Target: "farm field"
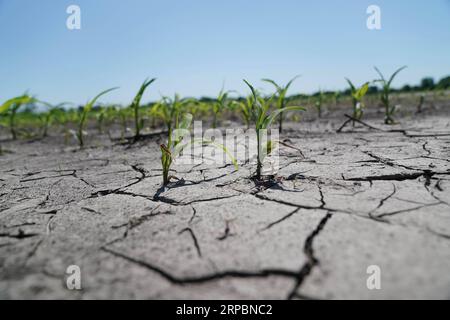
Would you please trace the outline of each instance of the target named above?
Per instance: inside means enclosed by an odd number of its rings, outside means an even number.
[[[426,97],[422,112],[417,113],[417,95],[401,93],[395,98],[402,106],[391,125],[384,124],[384,108],[378,104],[377,95],[367,97],[368,105],[362,120],[342,126],[351,114],[351,99],[347,97],[338,102],[325,102],[319,119],[312,101],[289,101],[288,105],[307,105],[307,112],[286,112],[279,144],[279,168],[270,175],[255,178],[256,160],[217,165],[213,163],[171,164],[169,174],[174,177],[164,185],[161,158],[166,155],[159,145],[167,143],[168,133],[162,116],[153,121],[151,110],[145,115],[140,139],[135,139],[133,113],[128,114],[125,122],[116,119],[105,120],[103,129],[99,130],[96,108],[86,120],[83,146],[79,147],[76,122],[49,122],[48,133],[43,137],[41,127],[24,115],[18,116],[18,139],[14,140],[6,126],[1,130],[0,187],[0,299],[371,299],[450,299],[450,100],[447,92],[434,99]],[[224,111],[217,121],[217,129],[247,128],[238,112]],[[66,289],[66,267],[77,264],[82,271],[82,291]],[[369,266],[379,266],[382,276],[382,290],[368,290],[367,282]],[[202,111],[197,110],[193,119],[202,118]],[[212,125],[209,113],[203,126]]]
[[[0,70],[3,77],[0,83],[0,302],[10,305],[13,313],[32,310],[34,314],[65,316],[49,304],[75,304],[70,315],[86,316],[82,303],[98,304],[104,317],[107,311],[129,318],[132,312],[175,318],[297,318],[309,311],[349,312],[352,299],[385,317],[384,300],[391,306],[400,300],[413,300],[410,307],[398,302],[403,317],[408,310],[416,315],[423,305],[415,300],[450,300],[450,1],[337,1],[329,0],[199,1],[115,0],[38,1],[0,0]],[[46,303],[32,302],[32,308],[17,308],[16,300],[54,300]],[[145,300],[128,308],[129,300]],[[370,300],[378,300],[376,309]]]

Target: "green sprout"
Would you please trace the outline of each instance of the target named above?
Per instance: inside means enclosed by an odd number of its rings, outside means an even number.
[[[116,87],[104,91],[100,93],[85,105],[82,110],[81,115],[78,122],[78,130],[76,134],[76,136],[78,140],[80,148],[84,147],[84,126],[87,119],[88,114],[92,109],[94,105],[99,98],[105,94],[117,89],[117,87]]]
[[[95,116],[97,124],[97,127],[99,134],[103,134],[104,130],[104,125],[106,114],[106,108],[104,107],[99,107],[99,108],[96,113]]]
[[[166,186],[170,180],[169,174],[170,168],[177,154],[182,151],[179,146],[184,136],[178,136],[173,139],[173,131],[176,130],[188,130],[191,124],[193,116],[188,113],[183,114],[181,123],[179,120],[180,115],[185,106],[192,100],[188,99],[181,99],[179,95],[175,94],[174,98],[164,97],[152,108],[153,112],[161,118],[166,126],[168,133],[168,140],[167,144],[160,144],[161,154],[161,160],[163,172],[163,185]]]
[[[63,106],[68,104],[70,104],[66,102],[58,104],[59,105],[54,105],[44,101],[38,101],[46,106],[47,106],[47,111],[45,112],[41,115],[42,127],[42,137],[44,138],[48,136],[48,130],[49,128],[52,124],[54,120],[57,113],[61,110]]]
[[[277,106],[279,110],[285,108],[287,104],[286,97],[287,92],[292,83],[300,76],[298,75],[293,78],[283,87],[279,85],[274,81],[270,79],[263,79],[261,80],[271,84],[276,88]],[[282,111],[279,115],[279,129],[280,133],[282,132],[283,128],[283,116]]]
[[[178,133],[189,129],[191,125],[193,117],[191,114],[187,113],[182,115],[182,119],[179,123],[177,114],[177,121],[172,125],[170,127],[167,144],[160,144],[161,154],[161,161],[163,172],[163,185],[165,186],[169,183],[170,179],[169,174],[170,168],[173,162],[176,157],[183,149],[181,143],[184,137],[184,136]],[[173,138],[172,133],[173,133],[172,128],[175,129],[176,134]]]
[[[236,160],[227,149],[224,145],[209,140],[199,139],[183,143],[184,138],[191,125],[193,117],[191,113],[186,113],[181,116],[181,121],[178,120],[178,114],[174,125],[170,127],[174,129],[169,132],[167,144],[160,144],[161,154],[161,161],[163,173],[163,186],[167,186],[173,176],[169,176],[171,166],[178,155],[187,147],[195,143],[199,143],[203,145],[211,145],[219,148],[223,150],[231,160],[236,170],[238,170],[238,165]]]
[[[380,79],[375,80],[376,82],[380,82],[382,86],[381,98],[381,102],[385,109],[385,117],[384,124],[394,124],[395,122],[393,116],[396,110],[396,106],[391,104],[390,98],[391,86],[392,82],[398,73],[408,66],[403,66],[395,71],[387,81],[377,67],[374,67],[376,71],[379,75]]]
[[[171,135],[173,130],[177,128],[177,124],[179,116],[188,104],[195,100],[188,98],[180,98],[179,94],[174,94],[174,98],[164,97],[158,102],[154,106],[152,109],[152,114],[158,117],[163,121],[166,126],[169,135]]]
[[[233,101],[232,104],[233,107],[237,107],[237,109],[241,111],[243,119],[247,129],[249,129],[251,124],[253,114],[253,111],[252,111],[254,103],[254,99],[253,95],[249,95],[242,101]]]
[[[364,105],[362,100],[363,98],[366,94],[369,88],[369,82],[367,82],[360,87],[359,88],[355,87],[353,83],[347,78],[345,78],[348,83],[350,86],[351,98],[352,96],[353,117],[354,119],[361,120],[363,113]],[[353,124],[354,126],[354,121]]]
[[[140,118],[139,112],[140,106],[140,102],[145,91],[148,86],[155,81],[156,81],[156,78],[154,78],[150,80],[146,79],[141,86],[132,103],[131,106],[134,112],[135,132],[135,139],[138,139],[140,136],[140,132],[143,126],[143,123]]]
[[[222,113],[225,108],[227,107],[227,101],[229,92],[228,91],[224,91],[223,87],[216,100],[213,104],[212,106],[213,116],[213,120],[212,127],[215,128],[217,127],[218,118],[220,113]]]
[[[223,145],[211,141],[207,141],[203,139],[191,141],[187,143],[183,143],[184,135],[191,125],[193,117],[191,113],[183,113],[187,105],[196,101],[190,98],[181,99],[179,95],[176,93],[173,99],[165,97],[154,106],[155,114],[159,116],[162,119],[166,126],[168,131],[168,139],[167,144],[160,144],[161,154],[161,161],[163,172],[163,186],[167,185],[172,177],[169,174],[171,166],[176,157],[181,153],[184,148],[194,143],[209,144],[221,148],[228,156],[237,170],[237,162]]]
[[[340,91],[335,91],[333,94],[333,96],[336,108],[338,106],[341,95]]]
[[[127,130],[127,118],[129,109],[125,108],[119,108],[117,111],[117,113],[119,117],[121,129],[121,135],[120,140],[123,141],[124,141]]]
[[[315,107],[318,113],[318,118],[321,118],[322,116],[322,107],[324,99],[324,95],[322,91],[323,90],[319,90],[318,94],[317,95],[317,99],[314,104]]]
[[[274,145],[274,141],[269,140],[265,146],[262,145],[261,139],[264,130],[268,130],[276,118],[284,112],[291,111],[304,111],[305,108],[298,106],[291,106],[280,108],[270,113],[267,111],[269,110],[272,97],[268,99],[264,99],[258,96],[258,93],[250,83],[244,79],[244,81],[251,90],[253,97],[253,106],[252,110],[255,121],[255,125],[257,141],[257,165],[255,177],[257,180],[261,180],[261,174],[264,158],[272,152]]]
[[[36,99],[26,94],[10,99],[3,103],[0,107],[0,115],[9,112],[9,124],[10,130],[13,140],[17,140],[16,118],[17,112],[21,106],[28,104],[33,103],[37,101]]]

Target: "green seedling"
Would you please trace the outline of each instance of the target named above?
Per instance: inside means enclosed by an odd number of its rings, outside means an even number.
[[[406,66],[403,66],[395,71],[387,81],[377,67],[374,67],[376,71],[379,75],[380,79],[375,80],[376,82],[380,82],[382,86],[381,98],[381,102],[385,109],[385,117],[384,124],[394,124],[395,122],[393,116],[396,110],[396,105],[391,105],[390,96],[391,89],[391,85],[394,79],[399,72],[406,68]]]
[[[83,107],[78,123],[78,130],[76,134],[76,136],[78,140],[80,148],[84,147],[84,129],[85,123],[87,119],[88,114],[92,109],[97,100],[102,96],[112,91],[117,89],[117,87],[116,87],[104,91],[99,94],[90,101]]]
[[[318,118],[321,118],[322,116],[322,107],[324,99],[324,95],[322,91],[323,90],[320,90],[317,96],[317,98],[314,104],[315,107],[318,113]]]
[[[253,117],[255,120],[255,125],[257,140],[257,165],[255,177],[257,180],[261,180],[261,174],[264,160],[267,155],[269,155],[274,147],[274,141],[267,141],[266,145],[263,145],[262,138],[263,130],[268,130],[277,117],[281,115],[283,112],[292,111],[304,111],[305,108],[298,106],[291,106],[280,108],[270,113],[269,110],[271,101],[273,96],[268,99],[266,99],[259,97],[257,92],[251,84],[244,79],[243,80],[250,89],[253,96],[253,105],[252,109]]]
[[[10,129],[14,140],[16,137],[16,133],[14,125],[15,121],[14,120],[15,114],[20,106],[24,104],[30,103],[36,101],[31,97],[27,95],[23,95],[8,100],[1,105],[0,108],[0,116],[2,116],[6,114],[11,110],[15,110],[13,114],[11,113],[9,114],[10,120],[9,118]],[[4,154],[3,153],[3,150],[1,146],[0,147],[0,155]]]
[[[99,108],[95,114],[96,121],[97,123],[97,127],[99,134],[103,134],[104,130],[104,125],[106,114],[106,108],[102,107],[99,107]]]
[[[106,132],[110,140],[112,140],[111,132],[109,128],[109,126],[114,124],[116,118],[118,118],[119,109],[118,108],[116,105],[112,104],[113,105],[109,105],[104,108],[104,126],[108,127],[107,128]]]
[[[0,106],[0,115],[7,113],[9,114],[9,124],[10,130],[13,140],[17,139],[16,116],[18,111],[21,106],[34,103],[38,100],[26,94],[8,100]]]
[[[193,118],[191,114],[187,113],[183,114],[181,123],[179,120],[180,115],[184,108],[190,101],[189,99],[181,99],[179,95],[175,94],[174,98],[163,97],[153,108],[154,114],[161,118],[166,126],[168,133],[168,140],[167,144],[160,144],[161,154],[161,160],[163,172],[163,185],[166,186],[170,180],[169,174],[170,168],[175,158],[180,151],[180,144],[184,136],[178,136],[173,139],[173,131],[177,129],[177,133],[181,130],[189,130]]]
[[[185,135],[190,128],[193,117],[190,113],[186,113],[181,116],[181,121],[178,121],[178,115],[176,122],[171,128],[174,130],[169,133],[167,144],[160,144],[161,154],[161,161],[163,173],[163,186],[167,186],[173,176],[169,176],[171,166],[178,155],[187,147],[195,143],[212,145],[223,150],[231,160],[237,171],[238,167],[237,162],[235,159],[226,148],[226,147],[220,144],[202,139],[186,142],[183,141]]]
[[[169,174],[171,166],[173,162],[176,157],[182,150],[181,143],[184,137],[183,135],[172,136],[172,129],[179,129],[175,131],[180,133],[180,130],[189,130],[192,120],[193,116],[188,113],[182,116],[182,119],[179,123],[178,118],[178,113],[176,122],[170,126],[167,144],[160,144],[161,154],[161,161],[163,173],[163,185],[165,186],[169,183],[170,179]]]
[[[158,102],[154,106],[152,109],[152,113],[161,119],[164,123],[167,129],[169,135],[171,135],[173,130],[176,128],[179,116],[183,113],[186,108],[186,106],[194,101],[193,99],[187,98],[182,99],[178,94],[174,94],[174,98],[164,97]]]
[[[333,94],[333,96],[336,108],[338,106],[341,95],[340,91],[335,91]]]
[[[229,92],[222,89],[219,93],[219,94],[216,100],[213,104],[212,106],[213,116],[213,120],[212,127],[215,128],[217,127],[218,118],[219,116],[223,111],[223,110],[227,108],[228,96]]]
[[[299,76],[298,75],[293,78],[283,87],[279,85],[274,81],[270,79],[263,79],[261,80],[271,84],[275,87],[276,91],[276,96],[277,100],[276,103],[278,110],[283,109],[287,106],[286,95],[288,90],[291,85]],[[280,113],[279,114],[279,129],[280,133],[282,133],[283,127],[283,112],[282,112]]]
[[[60,112],[64,105],[70,104],[66,102],[58,104],[59,105],[54,105],[44,101],[38,101],[46,106],[47,106],[47,111],[45,112],[41,115],[42,127],[42,137],[44,138],[48,136],[48,130],[49,128],[52,124],[54,120],[57,113]]]
[[[245,124],[248,130],[250,128],[251,122],[255,120],[251,118],[253,117],[253,112],[254,111],[252,111],[254,103],[254,99],[253,95],[249,95],[242,101],[232,101],[231,105],[237,108],[241,113]]]
[[[171,166],[174,160],[181,152],[184,148],[193,143],[211,144],[224,150],[231,159],[235,167],[237,168],[237,162],[223,145],[218,144],[211,141],[200,140],[183,143],[184,134],[190,128],[193,118],[192,114],[183,112],[190,103],[195,103],[195,100],[189,98],[181,99],[179,95],[175,94],[174,98],[163,97],[154,107],[155,112],[163,121],[167,127],[168,135],[168,139],[167,144],[160,144],[161,154],[161,161],[163,172],[163,186],[166,186],[170,182],[170,178],[169,174]]]
[[[156,78],[154,78],[150,80],[146,79],[141,86],[132,103],[131,106],[134,112],[135,134],[135,139],[138,139],[140,136],[140,132],[143,126],[143,122],[141,121],[139,112],[140,106],[140,102],[145,91],[147,87],[155,81],[156,81]]]
[[[127,129],[127,121],[128,111],[131,109],[123,108],[119,108],[117,111],[118,116],[119,118],[121,130],[121,141],[124,141],[126,135]]]
[[[353,118],[359,120],[361,120],[363,113],[364,106],[363,99],[367,92],[369,88],[369,82],[367,82],[360,87],[359,88],[355,87],[353,83],[347,78],[345,78],[349,85],[352,99],[353,114]],[[353,125],[355,124],[353,121]]]

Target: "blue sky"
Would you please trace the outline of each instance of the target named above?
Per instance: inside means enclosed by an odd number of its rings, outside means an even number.
[[[292,87],[291,94],[345,88],[344,76],[360,83],[375,78],[374,64],[388,74],[404,64],[409,68],[400,74],[395,84],[416,83],[424,76],[439,78],[450,74],[450,0],[411,1],[405,0],[319,0],[315,1],[293,0],[157,0],[0,0],[0,39],[2,46],[0,52],[0,101],[28,90],[40,98],[54,103],[62,101],[82,103],[104,89],[116,86],[121,88],[104,98],[103,102],[129,103],[145,77],[158,77],[145,96],[144,101],[157,99],[161,94],[171,95],[175,92],[188,96],[215,96],[225,82],[225,88],[247,93],[242,77],[269,91],[269,87],[260,82],[260,78],[269,77],[283,83],[297,74],[303,75]],[[382,30],[372,32],[366,28],[366,8],[373,3],[381,7]],[[66,28],[67,8],[71,3],[81,7],[81,30],[71,31]]]

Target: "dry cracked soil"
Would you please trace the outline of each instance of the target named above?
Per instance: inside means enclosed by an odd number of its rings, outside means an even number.
[[[255,167],[252,163],[242,164],[237,172],[232,165],[175,165],[173,173],[181,180],[173,182],[166,190],[161,190],[159,143],[164,137],[156,134],[145,140],[129,145],[111,142],[105,137],[84,150],[78,150],[55,139],[1,143],[9,152],[0,158],[0,299],[7,299],[215,299],[408,299],[425,298],[450,299],[450,117],[448,111],[419,117],[403,117],[399,125],[385,126],[378,120],[366,120],[372,127],[359,124],[345,127],[340,134],[336,133],[343,121],[343,117],[288,124],[282,137],[285,142],[302,150],[304,158],[295,149],[280,146],[280,169],[276,178],[258,184],[249,178]],[[68,290],[66,268],[71,265],[80,266],[82,290]],[[368,266],[380,267],[381,289],[372,291],[367,288]]]

